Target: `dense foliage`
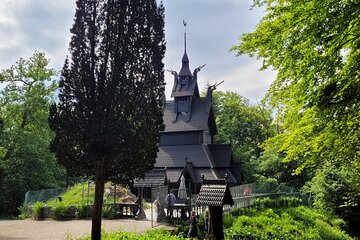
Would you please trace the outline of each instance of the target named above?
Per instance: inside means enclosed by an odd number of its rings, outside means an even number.
[[[262,146],[263,142],[275,134],[275,128],[272,122],[271,112],[267,107],[260,104],[256,105],[250,104],[249,100],[243,97],[238,93],[230,91],[226,92],[216,91],[213,94],[214,110],[216,117],[216,121],[218,129],[218,133],[215,137],[215,142],[223,144],[231,144],[234,154],[235,159],[241,162],[244,168],[245,181],[250,182],[254,182],[254,174],[257,172],[258,164],[257,158],[259,158],[262,151],[263,151]]]
[[[52,78],[56,72],[48,67],[49,60],[46,58],[44,53],[36,52],[28,59],[20,59],[16,64],[9,68],[0,71],[0,82],[4,87],[0,92],[0,215],[17,215],[19,207],[24,200],[25,193],[29,190],[52,188],[66,185],[65,169],[57,164],[54,156],[50,151],[48,147],[53,136],[49,128],[47,119],[50,105],[54,100],[54,94],[57,84]]]
[[[347,219],[354,230],[360,224],[360,189],[358,180],[360,175],[360,100],[360,35],[360,2],[351,0],[312,0],[306,1],[286,0],[282,1],[268,0],[255,0],[255,5],[266,7],[266,15],[252,33],[246,33],[240,36],[241,44],[232,48],[240,54],[248,54],[263,60],[263,68],[270,68],[277,71],[277,79],[272,83],[266,99],[276,108],[278,122],[282,122],[280,134],[266,142],[263,160],[264,174],[270,177],[275,177],[279,181],[290,181],[299,186],[307,184],[306,189],[315,194],[315,205],[328,211],[339,214]],[[273,163],[281,168],[276,169]]]
[[[280,201],[276,201],[267,199],[263,201],[258,201],[257,205],[250,208],[245,208],[235,209],[229,213],[225,213],[223,217],[225,232],[225,238],[230,240],[237,239],[299,239],[349,240],[353,239],[342,230],[347,227],[344,221],[327,214],[319,212],[303,206],[299,206],[299,199],[287,199],[285,198]],[[185,237],[187,231],[183,230],[188,226],[188,222],[184,222],[181,227],[182,231],[176,235],[172,234],[170,231],[161,229],[148,231],[142,234],[138,234],[121,230],[112,232],[107,232],[103,231],[102,235],[103,239],[150,239],[189,239]],[[202,229],[201,223],[203,220],[199,215],[199,227]],[[77,239],[90,239],[90,235]],[[203,235],[197,239],[206,239]]]
[[[154,240],[152,239],[161,240],[175,240],[188,239],[184,237],[171,234],[168,230],[160,229],[157,230],[147,231],[147,232],[140,234],[138,234],[131,232],[122,231],[122,230],[111,232],[107,232],[103,231],[102,234],[102,239],[105,240],[123,240],[127,239],[138,240]],[[89,240],[91,239],[89,235],[87,235],[87,236],[79,238],[76,239],[78,240]],[[70,235],[67,239],[73,239]]]
[[[241,216],[231,216],[224,217],[224,219],[231,218],[232,222],[231,226],[225,230],[225,239],[300,239],[315,239],[338,240],[342,239],[347,240],[353,239],[349,236],[341,229],[344,225],[343,221],[302,206],[294,208],[280,208],[274,209],[270,208],[260,211],[251,210],[243,211]]]
[[[155,0],[150,1],[146,0],[134,1],[78,0],[74,24],[71,30],[72,36],[70,44],[70,58],[65,61],[60,81],[59,103],[52,105],[49,120],[51,129],[57,134],[52,142],[51,147],[56,154],[59,163],[65,166],[70,173],[76,176],[85,176],[95,179],[95,191],[92,239],[100,239],[102,201],[105,181],[123,182],[143,176],[144,172],[153,168],[158,148],[159,134],[163,127],[160,103],[164,88],[163,64],[162,60],[165,52],[164,31],[164,10],[162,5],[158,6]]]

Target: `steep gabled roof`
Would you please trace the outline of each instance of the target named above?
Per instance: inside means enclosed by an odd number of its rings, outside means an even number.
[[[223,179],[224,178],[225,178],[226,173],[228,176],[228,182],[232,184],[237,184],[238,181],[237,180],[230,171],[226,168],[202,168],[198,168],[194,169],[194,173],[195,171],[196,178],[199,183],[201,182],[201,177],[203,174],[205,178],[209,180]]]
[[[189,161],[193,164],[194,167],[204,167],[206,168],[211,167],[209,160],[204,150],[202,145],[182,145],[178,146],[160,146],[156,163],[155,162],[155,167],[160,168],[165,168],[163,167],[172,168],[176,167],[182,169],[185,165],[187,161],[183,157],[187,156]]]
[[[208,145],[208,147],[210,150],[215,160],[217,168],[218,167],[222,167],[222,168],[226,167],[226,168],[230,166],[230,163],[232,158],[232,154],[231,145],[229,144],[211,144],[213,145]]]
[[[189,60],[186,50],[185,50],[182,60],[182,66],[180,70],[178,75],[181,76],[188,76],[192,77],[192,74],[189,68]]]
[[[199,95],[199,91],[197,83],[198,82],[193,79],[190,81],[189,87],[185,88],[186,87],[179,87],[179,84],[177,84],[175,85],[171,94],[172,99],[173,98],[178,97],[193,96],[197,96]],[[182,90],[177,90],[180,88]]]
[[[168,182],[169,180],[172,183],[177,183],[179,180],[181,176],[183,169],[181,168],[167,168],[166,170]]]
[[[198,183],[198,178],[197,180],[196,176],[193,166],[192,162],[186,162],[186,164],[183,170],[182,171],[181,175],[188,176],[187,178],[190,178],[193,182]]]
[[[207,180],[203,179],[203,183],[196,201],[196,204],[200,206],[207,206],[220,207],[224,205],[225,204],[234,205],[234,200],[233,202],[232,196],[227,183],[227,180],[223,179],[217,180]]]
[[[195,73],[194,77],[189,67],[189,59],[185,48],[185,51],[182,60],[182,66],[179,72],[179,74],[177,74],[173,70],[173,74],[175,75],[174,83],[171,95],[172,98],[179,97],[188,96],[192,96],[199,97],[199,93],[197,81],[197,76]]]
[[[211,168],[196,168],[195,171],[196,178],[199,184],[200,183],[202,182],[201,177],[204,175],[206,179],[209,179],[214,180],[218,178],[214,172]]]
[[[165,126],[164,132],[187,131],[202,131],[208,129],[208,122],[210,111],[211,105],[205,100],[197,100],[199,99],[193,101],[192,105],[191,114],[191,118],[188,122],[186,116],[179,113],[176,122],[173,122],[174,106],[174,101],[166,101],[163,112],[163,119]]]
[[[167,180],[166,174],[166,170],[165,168],[163,169],[154,169],[146,173],[143,179],[136,180],[134,183],[134,187],[146,187],[163,186],[165,185]]]

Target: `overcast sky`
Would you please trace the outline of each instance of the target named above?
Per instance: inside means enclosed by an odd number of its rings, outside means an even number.
[[[261,64],[259,60],[252,59],[246,56],[235,57],[236,52],[229,52],[230,47],[238,43],[237,37],[243,33],[252,31],[264,14],[262,10],[257,8],[250,11],[252,0],[163,0],[165,8],[165,32],[167,47],[164,63],[166,69],[181,70],[181,60],[184,50],[183,38],[184,28],[182,24],[183,19],[187,22],[187,51],[190,62],[190,67],[192,71],[200,65],[207,64],[198,75],[198,83],[201,91],[206,82],[214,83],[224,80],[218,89],[224,91],[230,90],[235,91],[248,98],[255,103],[263,98],[270,83],[275,77],[275,73],[270,71],[257,71]],[[27,58],[31,56],[35,50],[44,51],[51,61],[50,66],[58,70],[62,68],[65,57],[68,53],[68,47],[70,36],[69,30],[73,23],[75,8],[75,0],[0,0],[0,69],[8,68],[17,61],[20,57]],[[169,100],[174,77],[167,71],[165,75],[166,87],[166,95]]]

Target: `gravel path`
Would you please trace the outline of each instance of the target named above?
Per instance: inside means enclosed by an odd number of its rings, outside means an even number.
[[[41,221],[36,221],[29,219],[25,220],[0,220],[0,240],[59,240],[66,239],[70,235],[74,237],[79,237],[91,232],[91,220],[80,220],[58,221],[51,220]],[[107,231],[113,231],[121,229],[125,231],[143,232],[149,229],[152,229],[152,225],[150,220],[148,218],[141,220],[124,219],[110,220],[102,219],[102,227]],[[165,227],[154,222],[154,228]]]

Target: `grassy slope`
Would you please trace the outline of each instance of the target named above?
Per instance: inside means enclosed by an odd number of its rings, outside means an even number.
[[[88,186],[85,182],[85,184],[77,184],[72,187],[61,195],[62,199],[62,203],[65,205],[74,205],[72,206],[78,205],[85,204],[87,203],[88,193]],[[91,187],[89,193],[89,201],[92,202],[94,198],[94,187]],[[57,203],[59,201],[56,199],[52,199],[47,202],[47,205],[51,206]],[[84,194],[83,192],[84,189]]]
[[[78,205],[87,204],[89,199],[89,204],[92,204],[94,198],[95,186],[91,184],[88,192],[88,185],[89,184],[85,183],[83,184],[77,184],[72,187],[61,195],[62,199],[62,203],[67,206],[70,205],[74,206]],[[123,202],[130,198],[126,195],[128,195],[128,190],[124,188],[122,188],[118,186],[117,191],[118,195],[116,201],[119,202]],[[50,206],[54,205],[59,202],[58,201],[56,197],[55,199],[49,200],[46,204]],[[111,203],[114,201],[113,194],[111,194],[111,196],[107,198],[105,202],[107,203]],[[105,189],[109,189],[113,187],[110,182],[105,185]],[[108,196],[108,194],[105,190],[104,198]]]
[[[268,209],[258,210],[259,211],[248,209],[242,212],[239,216],[235,217],[229,214],[224,217],[224,223],[228,227],[225,231],[226,235],[226,239],[306,239],[343,240],[353,239],[340,229],[345,226],[344,221],[303,206],[298,206],[300,207]]]

